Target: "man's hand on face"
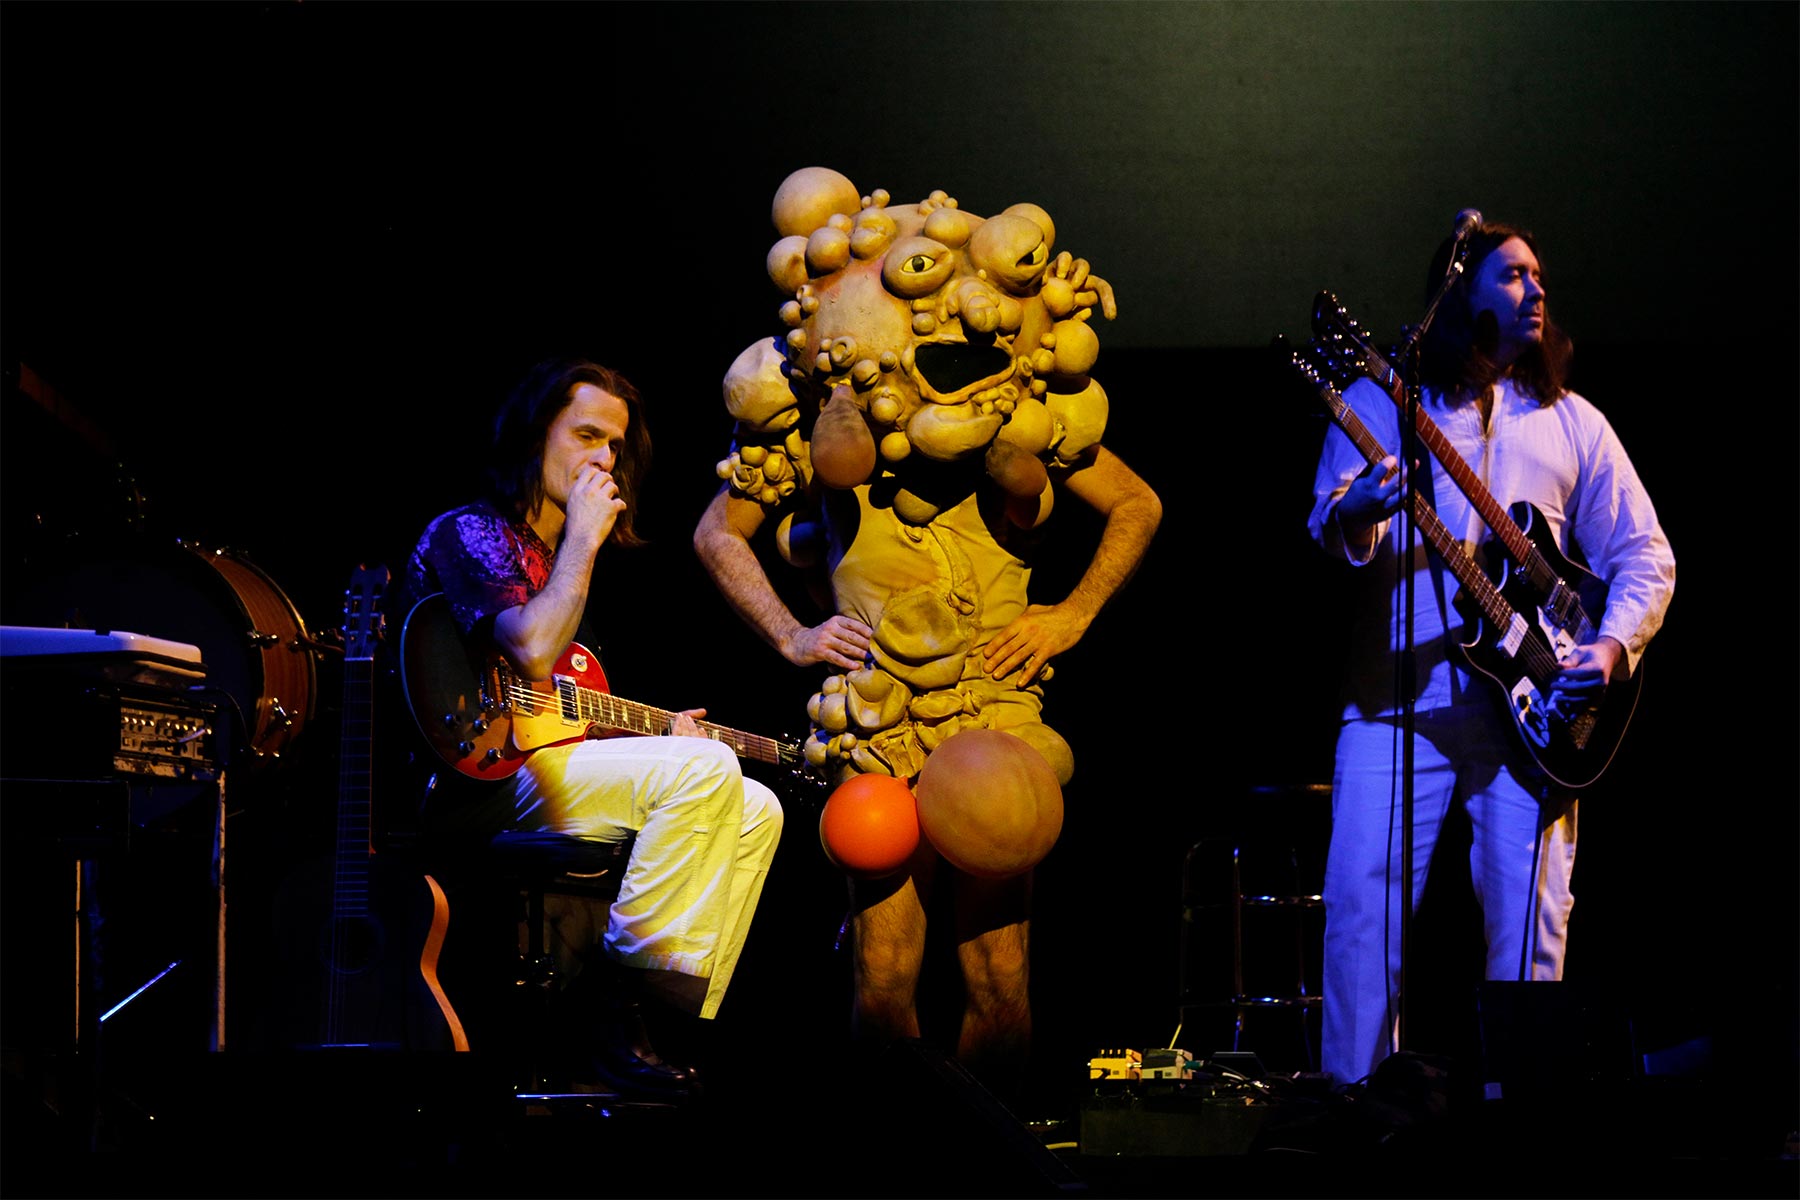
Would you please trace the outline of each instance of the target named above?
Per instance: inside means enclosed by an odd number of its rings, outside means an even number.
[[[584,465],[578,471],[570,490],[565,519],[565,541],[571,535],[590,538],[596,551],[609,535],[618,516],[627,505],[619,496],[618,487],[611,474],[591,465]]]

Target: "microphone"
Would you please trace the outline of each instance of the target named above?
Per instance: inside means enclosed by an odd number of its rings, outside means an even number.
[[[1464,272],[1464,261],[1468,252],[1467,240],[1482,222],[1482,214],[1475,208],[1465,208],[1456,215],[1452,236],[1447,249],[1442,244],[1433,260],[1434,269],[1441,257],[1444,261],[1442,279],[1429,303],[1423,320],[1408,331],[1404,340],[1395,350],[1396,360],[1404,360],[1418,343],[1429,326],[1441,301]]]

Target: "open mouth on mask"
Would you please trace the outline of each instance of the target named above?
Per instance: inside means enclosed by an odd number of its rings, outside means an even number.
[[[914,368],[919,377],[939,396],[949,396],[979,384],[995,382],[1009,373],[1013,365],[1012,356],[996,344],[980,346],[957,342],[920,344],[914,350]]]

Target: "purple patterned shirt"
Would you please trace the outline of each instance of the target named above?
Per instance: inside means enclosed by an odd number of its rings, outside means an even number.
[[[430,522],[409,559],[408,582],[412,596],[419,599],[439,591],[444,592],[458,626],[466,636],[481,622],[527,602],[547,584],[555,554],[523,520],[509,521],[488,503],[476,503],[451,510]]]

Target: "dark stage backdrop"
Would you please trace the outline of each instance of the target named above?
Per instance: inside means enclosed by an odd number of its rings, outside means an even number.
[[[35,371],[67,401],[55,418],[8,389],[4,430],[5,596],[59,557],[101,556],[121,536],[227,545],[263,566],[315,628],[336,623],[340,590],[358,561],[399,562],[426,519],[466,495],[490,407],[522,368],[547,352],[579,348],[623,369],[645,392],[659,453],[642,512],[653,546],[605,565],[594,608],[618,690],[753,729],[796,729],[812,677],[784,667],[716,598],[687,546],[730,432],[717,382],[741,347],[778,329],[764,268],[772,191],[791,169],[821,163],[906,201],[943,187],[978,214],[1033,200],[1120,296],[1096,372],[1114,397],[1107,441],[1166,498],[1166,524],[1139,576],[1059,669],[1047,710],[1078,755],[1064,840],[1043,871],[1037,940],[1044,1054],[1071,1069],[1100,1045],[1154,1045],[1174,1031],[1181,864],[1195,839],[1227,820],[1248,786],[1329,778],[1343,577],[1304,537],[1310,475],[1323,427],[1263,349],[1273,333],[1303,334],[1313,291],[1333,287],[1382,338],[1418,315],[1424,262],[1463,206],[1533,226],[1543,240],[1551,301],[1578,342],[1578,385],[1611,416],[1655,498],[1681,563],[1681,582],[1624,757],[1587,802],[1570,974],[1627,992],[1653,1041],[1714,1033],[1747,1075],[1792,1079],[1795,1007],[1796,10],[1791,5],[877,4],[5,6],[0,12],[0,255],[6,363]],[[843,898],[797,808],[730,1016],[740,1030],[833,1027],[843,1015],[844,963],[830,952]],[[321,711],[266,822],[290,831],[328,803],[335,681],[325,675]],[[1076,577],[1098,526],[1068,506],[1038,583],[1052,600]],[[260,845],[272,872],[292,847],[272,833]]]

